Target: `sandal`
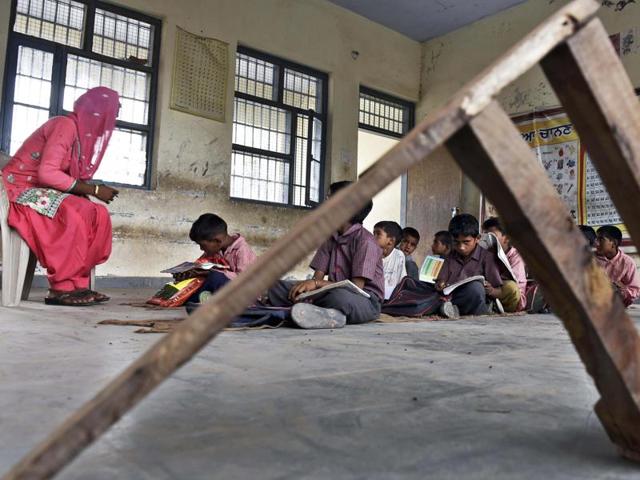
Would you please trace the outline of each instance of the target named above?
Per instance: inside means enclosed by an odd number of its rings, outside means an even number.
[[[92,290],[88,289],[84,291],[93,296],[95,302],[97,303],[101,303],[106,302],[110,300],[110,297],[106,295],[99,292]]]
[[[45,297],[45,305],[70,306],[79,306],[77,307],[95,305],[96,302],[94,296],[88,295],[87,291],[72,291]]]

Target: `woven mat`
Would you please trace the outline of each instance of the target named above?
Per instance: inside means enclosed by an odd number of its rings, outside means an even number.
[[[133,331],[136,333],[168,333],[178,326],[185,318],[181,317],[179,318],[155,320],[157,319],[130,320],[108,319],[98,322],[98,325],[108,325],[131,326],[144,327]],[[284,323],[283,321],[280,325],[274,326],[265,325],[256,327],[228,327],[223,330],[227,331],[261,330],[279,328]]]

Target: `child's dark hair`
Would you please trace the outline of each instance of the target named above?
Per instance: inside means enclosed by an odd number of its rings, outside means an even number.
[[[595,245],[596,237],[597,236],[595,231],[593,227],[586,225],[578,225],[578,227],[581,231],[584,236],[587,240],[589,244],[589,246],[593,247]]]
[[[616,246],[620,245],[622,241],[622,233],[620,229],[612,225],[606,225],[599,228],[597,232],[598,236],[604,237],[616,242]]]
[[[348,221],[352,224],[362,224],[373,208],[373,202],[370,200],[368,204]],[[329,196],[331,196],[340,190],[347,187],[354,182],[348,181],[339,181],[331,184],[329,188]]]
[[[411,227],[405,227],[402,231],[402,236],[403,238],[407,236],[408,236],[415,238],[419,243],[420,239],[420,235],[419,233],[415,228]]]
[[[490,230],[488,229],[494,228],[500,232],[504,235],[506,235],[506,231],[498,217],[489,217],[483,222],[482,227],[483,231]]]
[[[197,242],[205,240],[211,240],[214,236],[222,233],[227,234],[227,223],[220,217],[212,213],[204,213],[192,225],[189,236],[192,241]]]
[[[402,236],[403,231],[401,226],[397,222],[391,221],[382,221],[374,224],[374,229],[381,229],[386,233],[388,237],[393,238],[395,242],[394,246],[397,246],[401,242]]]
[[[458,214],[451,219],[448,228],[448,230],[454,239],[460,236],[464,236],[479,237],[479,224],[477,219],[473,215],[464,213],[466,214]]]
[[[451,233],[448,231],[444,230],[442,231],[438,231],[434,236],[434,240],[435,240],[441,243],[446,246],[450,249],[452,249],[453,241],[453,237]]]

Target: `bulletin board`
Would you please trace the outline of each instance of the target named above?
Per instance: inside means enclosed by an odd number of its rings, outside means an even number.
[[[628,239],[628,233],[606,189],[592,163],[588,153],[582,144],[573,125],[564,111],[559,108],[530,112],[512,118],[522,137],[529,145],[577,224],[589,225],[595,228],[604,225],[615,225],[622,230],[624,237]],[[482,212],[484,217],[495,215],[495,210],[488,202],[484,202]]]
[[[177,27],[170,107],[183,112],[223,122],[225,121],[226,92],[229,64],[228,44],[222,41],[193,34]]]

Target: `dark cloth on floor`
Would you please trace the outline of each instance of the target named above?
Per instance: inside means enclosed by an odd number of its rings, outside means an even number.
[[[437,313],[442,303],[441,294],[435,289],[434,285],[425,282],[417,281],[406,276],[397,286],[392,293],[390,299],[385,301],[382,307],[382,313],[394,316],[419,317]]]
[[[375,320],[379,317],[381,310],[381,303],[379,298],[374,294],[370,293],[370,299],[364,296],[344,288],[335,288],[317,296],[313,297],[312,302],[314,305],[325,308],[334,308],[344,313],[347,318],[347,324],[357,324],[366,323]],[[271,305],[275,307],[288,307],[293,305],[288,296],[291,288],[299,282],[287,281],[278,281],[268,292],[268,298]]]
[[[295,326],[291,321],[291,308],[287,308],[272,307],[260,305],[254,305],[246,308],[242,314],[234,318],[232,322],[225,328],[264,328],[266,327],[275,328],[283,326]],[[198,303],[186,303],[185,307],[188,314],[192,313],[202,304]]]

